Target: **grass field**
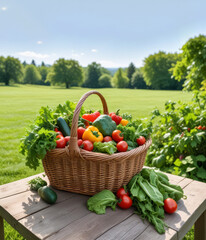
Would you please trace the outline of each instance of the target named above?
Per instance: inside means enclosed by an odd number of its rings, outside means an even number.
[[[0,142],[0,162],[1,166],[0,171],[0,185],[20,179],[43,171],[43,167],[39,167],[36,171],[32,170],[25,166],[24,158],[18,151],[19,140],[24,136],[26,127],[31,124],[38,112],[41,106],[55,106],[60,103],[64,103],[68,99],[72,101],[77,102],[84,93],[91,89],[74,88],[68,89],[40,86],[35,86],[15,85],[10,87],[0,86],[0,100],[1,104],[0,113],[0,127],[1,131]],[[151,111],[156,107],[163,110],[165,101],[170,100],[176,101],[180,100],[187,102],[191,101],[192,94],[179,91],[163,91],[122,89],[99,89],[99,90],[107,100],[109,111],[114,111],[120,108],[122,112],[126,112],[130,113],[135,117],[145,118],[150,116]],[[93,95],[88,98],[84,105],[86,109],[101,109],[101,102],[98,97]],[[6,240],[23,239],[12,229],[6,224]]]

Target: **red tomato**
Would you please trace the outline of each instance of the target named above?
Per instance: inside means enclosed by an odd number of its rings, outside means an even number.
[[[203,125],[202,130],[206,130],[206,127],[204,126]]]
[[[84,150],[91,151],[93,150],[93,143],[91,142],[92,141],[86,140],[82,142],[83,148]]]
[[[191,129],[189,128],[187,130],[189,133]]]
[[[70,139],[70,136],[67,136],[64,138],[66,142],[66,144],[69,143]]]
[[[86,129],[82,127],[80,127],[77,129],[78,139],[81,139],[83,134]]]
[[[56,139],[60,139],[64,138],[63,135],[60,134],[56,136]]]
[[[57,132],[59,131],[58,128],[55,128],[54,131]]]
[[[57,140],[56,141],[56,147],[59,148],[64,148],[66,145],[66,141],[64,137],[61,138]]]
[[[78,146],[81,146],[83,142],[83,140],[82,139],[78,139],[77,144],[78,142]]]
[[[202,126],[201,125],[197,127],[199,130],[202,130]]]
[[[129,195],[129,193],[125,191],[126,190],[122,187],[119,189],[118,190],[116,194],[117,197],[120,198],[124,195],[130,196]]]
[[[140,146],[144,144],[145,144],[146,141],[144,137],[142,136],[140,136],[140,137],[136,139],[137,144]]]
[[[108,136],[106,136],[103,138],[103,142],[107,142],[112,141],[112,137]]]
[[[165,212],[166,212],[170,214],[174,213],[177,209],[177,205],[176,201],[171,198],[168,198],[164,200],[164,208]]]
[[[120,130],[115,130],[112,132],[112,136],[113,140],[115,140],[117,142],[122,141],[124,139],[123,135],[122,135]]]
[[[127,209],[131,207],[132,205],[132,200],[129,196],[125,195],[124,195],[120,198],[121,200],[122,201],[117,203],[119,207],[123,209]]]
[[[122,141],[118,142],[116,146],[118,151],[120,152],[124,152],[127,151],[128,147],[128,145],[126,141]]]

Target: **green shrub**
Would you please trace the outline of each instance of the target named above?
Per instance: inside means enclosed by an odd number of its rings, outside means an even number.
[[[154,109],[151,121],[153,128],[152,138],[153,142],[148,153],[146,161],[147,165],[157,167],[164,171],[170,172],[173,174],[179,175],[202,181],[206,181],[206,132],[205,128],[206,124],[206,92],[194,92],[193,102],[187,104],[180,102],[177,105],[175,102],[169,101],[165,103],[165,113],[160,113],[159,109]]]

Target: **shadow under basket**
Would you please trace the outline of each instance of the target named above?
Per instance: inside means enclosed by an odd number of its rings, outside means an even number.
[[[43,164],[45,172],[50,182],[51,186],[57,189],[87,195],[93,195],[105,189],[111,190],[112,192],[116,192],[121,186],[128,183],[133,176],[141,171],[143,167],[148,149],[152,142],[152,139],[147,140],[145,144],[130,151],[117,153],[111,155],[102,153],[86,151],[78,147],[77,140],[77,133],[79,114],[82,106],[87,97],[93,94],[97,94],[102,101],[104,114],[109,114],[106,102],[103,96],[98,91],[90,91],[83,95],[79,101],[74,112],[71,129],[71,136],[69,146],[62,148],[57,148],[48,152],[47,153],[43,160]]]

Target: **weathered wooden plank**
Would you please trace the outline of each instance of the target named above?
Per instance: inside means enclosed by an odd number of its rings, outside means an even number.
[[[3,208],[0,205],[0,217],[1,215],[3,219],[4,219],[15,229],[24,237],[29,240],[42,240],[36,236],[30,231],[21,224],[11,215]]]
[[[97,238],[97,240],[120,240],[130,240],[134,239],[143,232],[146,230],[149,224],[148,220],[143,222],[141,218],[135,214],[134,214],[128,218],[112,228],[107,231]]]
[[[165,234],[161,234],[157,233],[153,226],[149,225],[145,230],[144,232],[139,235],[139,236],[134,239],[137,240],[144,240],[148,239],[157,240],[175,240],[179,239],[177,237],[177,232],[174,230],[170,228],[166,229],[166,230]]]
[[[198,219],[195,224],[194,234],[195,240],[199,240],[206,239],[206,210]]]
[[[43,176],[44,173],[42,173],[40,174],[35,175],[24,179],[18,180],[14,182],[9,183],[2,185],[0,185],[0,199],[17,194],[23,192],[28,191],[29,189],[28,181],[34,178],[39,176],[43,179],[48,182],[48,178]]]
[[[0,215],[0,239],[3,240],[4,240],[4,224],[3,219]]]
[[[68,239],[75,240],[73,239],[84,240],[91,240],[95,239],[101,235],[106,231],[122,221],[132,215],[134,210],[133,209],[129,209],[125,211],[121,209],[118,208],[114,211],[110,210],[112,209],[107,209],[107,213],[103,215],[98,215],[94,213],[91,213],[71,223],[61,230],[55,234],[45,239],[50,240],[57,240],[55,239],[62,240]]]
[[[184,237],[184,236],[200,216],[206,209],[206,184],[201,182],[196,181],[192,181],[191,183],[187,185],[184,189],[184,193],[187,197],[187,199],[185,200],[180,200],[178,203],[178,210],[173,214],[172,215],[166,214],[165,219],[166,224],[171,228],[177,231],[178,231],[178,238],[180,239]],[[184,180],[187,181],[189,180]]]
[[[20,220],[20,219],[49,207],[51,207],[51,205],[41,200],[37,192],[29,191],[27,191],[1,199],[0,200],[0,206],[1,206],[11,214],[15,219]],[[57,204],[70,198],[74,196],[75,194],[67,192],[55,190],[54,188],[54,190],[57,194],[57,200],[56,204]]]
[[[63,228],[67,225],[76,220],[83,217],[88,214],[89,214],[89,211],[86,206],[86,202],[89,196],[85,196],[76,194],[74,196],[58,204],[54,204],[53,206],[49,207],[20,220],[19,222],[40,239],[44,239],[44,238],[53,234]],[[80,225],[77,227],[80,228]]]

